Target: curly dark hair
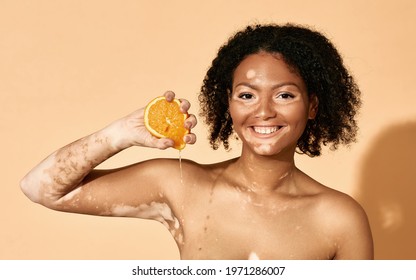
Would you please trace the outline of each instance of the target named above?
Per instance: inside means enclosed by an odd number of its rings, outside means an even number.
[[[308,121],[304,132],[297,144],[297,152],[306,154],[312,157],[321,155],[322,146],[329,145],[331,149],[337,149],[339,144],[349,144],[355,141],[358,128],[355,117],[361,104],[360,91],[352,76],[343,64],[343,59],[332,43],[322,34],[309,28],[293,24],[278,25],[274,24],[262,25],[258,24],[249,26],[233,35],[220,49],[205,77],[198,97],[201,109],[200,115],[208,126],[210,134],[209,138],[212,149],[217,149],[221,143],[229,151],[229,138],[233,132],[233,125],[229,110],[229,100],[232,89],[233,75],[235,70],[242,60],[249,55],[261,52],[280,54],[288,65],[296,71],[303,79],[306,85],[309,95],[315,94],[319,100],[318,111],[315,119]]]

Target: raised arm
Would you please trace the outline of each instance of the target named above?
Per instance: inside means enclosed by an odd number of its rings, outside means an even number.
[[[173,146],[173,141],[169,139],[158,139],[152,136],[144,126],[143,117],[144,108],[142,108],[98,131],[63,147],[50,155],[31,170],[21,181],[21,190],[33,201],[56,210],[97,215],[128,216],[141,216],[128,207],[138,207],[142,205],[147,205],[163,197],[162,183],[159,178],[161,170],[156,170],[166,168],[165,172],[170,172],[168,166],[172,165],[169,160],[149,161],[118,169],[110,170],[94,170],[96,166],[122,150],[132,146],[139,146],[165,149]],[[196,116],[190,115],[185,124],[191,128],[196,125]],[[191,105],[186,100],[181,102],[181,110],[186,113]],[[189,134],[185,136],[186,142],[191,144],[195,142],[195,134]],[[168,100],[174,99],[174,93],[168,92],[164,94]]]

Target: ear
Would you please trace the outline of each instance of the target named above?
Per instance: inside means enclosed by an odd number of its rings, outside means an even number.
[[[318,98],[316,94],[311,94],[309,98],[309,108],[308,119],[315,119],[316,115],[317,115],[319,102]]]

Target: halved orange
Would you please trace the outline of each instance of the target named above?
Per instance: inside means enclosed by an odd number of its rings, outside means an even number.
[[[182,150],[186,144],[183,138],[190,131],[183,125],[188,115],[180,111],[180,101],[176,99],[169,103],[164,96],[161,96],[154,99],[146,106],[144,114],[144,123],[149,132],[154,136],[160,138],[169,138],[173,140],[175,149]]]

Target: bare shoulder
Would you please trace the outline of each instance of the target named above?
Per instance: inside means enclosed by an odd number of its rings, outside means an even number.
[[[344,219],[351,220],[355,220],[366,219],[366,214],[364,210],[358,202],[354,198],[347,194],[337,190],[324,186],[320,195],[319,211],[323,214],[329,219],[339,220],[340,216]]]
[[[199,185],[205,181],[211,182],[215,180],[219,176],[221,175],[228,165],[234,161],[234,159],[216,163],[210,164],[201,164],[191,160],[186,159],[181,161],[181,167],[179,171],[181,170],[185,185],[190,182],[193,183],[196,179],[199,183]]]
[[[359,203],[353,198],[350,195],[324,185],[318,182],[302,172],[300,172],[299,181],[304,194],[308,197],[310,197],[313,203],[315,211],[322,217],[326,217],[326,219],[331,219],[338,220],[341,216],[345,219],[359,219],[366,218],[365,212]]]
[[[154,159],[146,162],[148,172],[152,174],[151,177],[156,179],[158,183],[172,198],[176,197],[175,201],[181,201],[180,197],[188,196],[190,192],[202,194],[207,187],[211,186],[216,177],[218,177],[221,172],[227,164],[227,162],[223,162],[212,164],[201,164],[195,161],[187,159]]]
[[[373,259],[373,243],[371,231],[369,224],[368,218],[364,209],[354,198],[347,194],[320,184],[316,182],[313,184],[316,191],[314,212],[318,224],[328,237],[330,237],[337,245],[337,251],[335,257],[339,259]]]

